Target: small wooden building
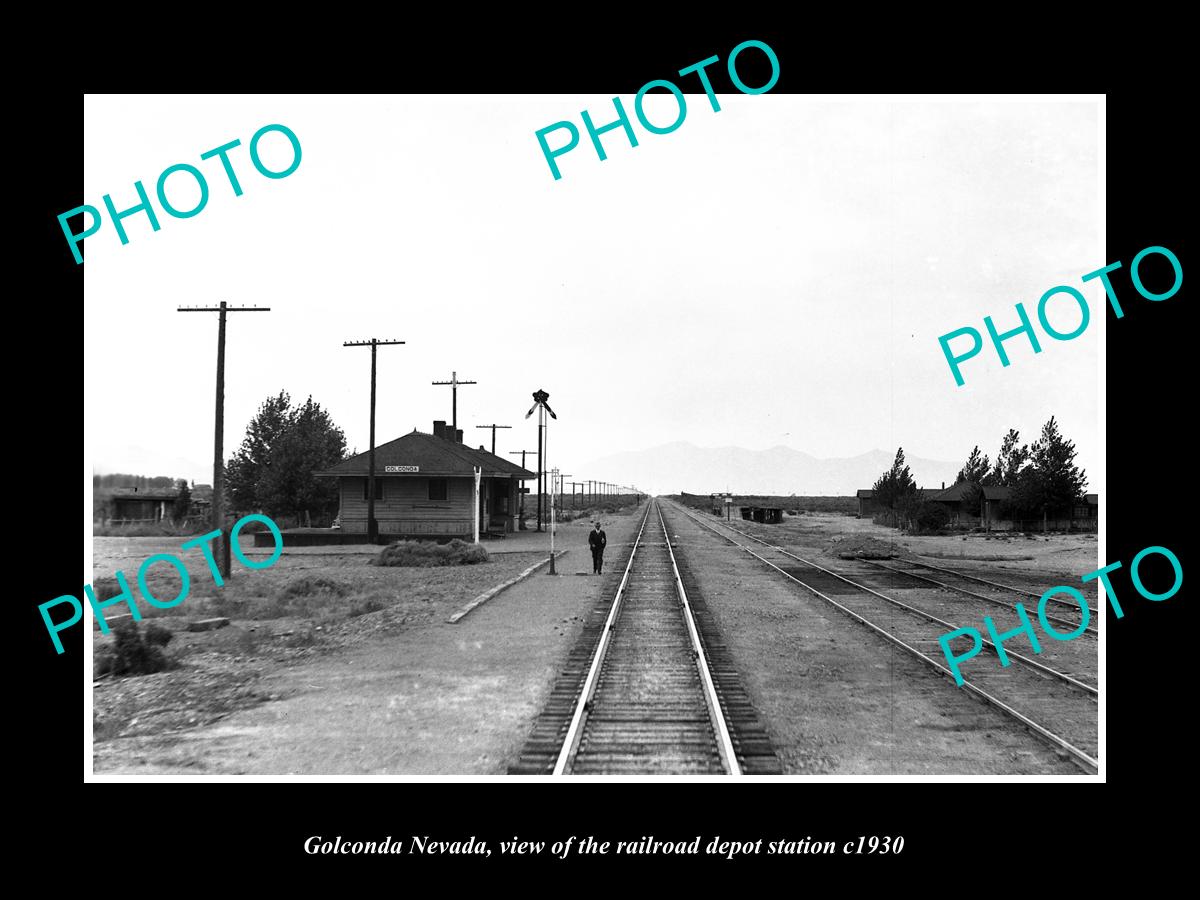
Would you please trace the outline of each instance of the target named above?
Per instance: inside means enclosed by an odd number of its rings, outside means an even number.
[[[375,516],[380,534],[384,539],[458,537],[472,539],[475,515],[472,506],[475,468],[480,468],[479,519],[481,534],[501,535],[517,530],[521,484],[537,475],[484,449],[472,449],[461,443],[462,430],[455,431],[443,421],[434,421],[432,434],[415,431],[375,448]],[[364,451],[316,475],[337,478],[339,486],[341,528],[344,533],[367,534],[367,491],[369,454]]]
[[[972,495],[973,485],[968,482],[956,482],[955,484],[932,497],[927,499],[944,507],[947,511],[949,524],[963,527],[980,525],[985,504],[981,490],[977,504],[970,505],[966,502]]]
[[[109,501],[111,508],[110,524],[155,523],[170,519],[173,506],[178,496],[178,490],[174,488],[132,488],[114,488]]]
[[[740,508],[742,519],[765,524],[780,524],[783,520],[783,509],[778,507],[769,507],[749,506]]]
[[[858,503],[858,507],[857,518],[869,518],[880,508],[874,499],[874,489],[859,489],[855,492]]]

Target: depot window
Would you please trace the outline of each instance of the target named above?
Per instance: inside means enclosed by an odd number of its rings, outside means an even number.
[[[448,501],[448,480],[444,478],[431,478],[428,482],[428,500],[433,501],[444,502]]]

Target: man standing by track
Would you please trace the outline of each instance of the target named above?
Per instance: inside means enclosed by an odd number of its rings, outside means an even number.
[[[601,528],[601,523],[597,520],[594,524],[594,529],[589,535],[589,544],[593,558],[593,574],[602,574],[602,570],[604,549],[606,545],[606,534]]]

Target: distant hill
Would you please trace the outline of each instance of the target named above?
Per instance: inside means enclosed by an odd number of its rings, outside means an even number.
[[[686,492],[705,493],[727,490],[742,494],[853,495],[858,488],[870,488],[879,475],[891,466],[895,453],[876,450],[849,458],[822,459],[782,445],[758,452],[737,447],[704,448],[685,442],[674,442],[645,450],[623,452],[594,460],[576,469],[610,481],[635,485],[653,494]],[[919,487],[940,487],[943,481],[949,486],[960,468],[961,463],[906,457]]]

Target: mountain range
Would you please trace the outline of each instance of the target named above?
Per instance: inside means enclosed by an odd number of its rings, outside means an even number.
[[[687,442],[673,442],[644,450],[623,452],[599,458],[576,470],[616,483],[634,485],[651,494],[731,492],[741,494],[761,494],[815,496],[853,496],[858,489],[871,487],[878,477],[891,466],[895,454],[877,450],[846,458],[822,459],[783,445],[757,451],[738,447],[703,448]],[[956,462],[905,457],[919,487],[938,487],[952,484],[961,464]]]

